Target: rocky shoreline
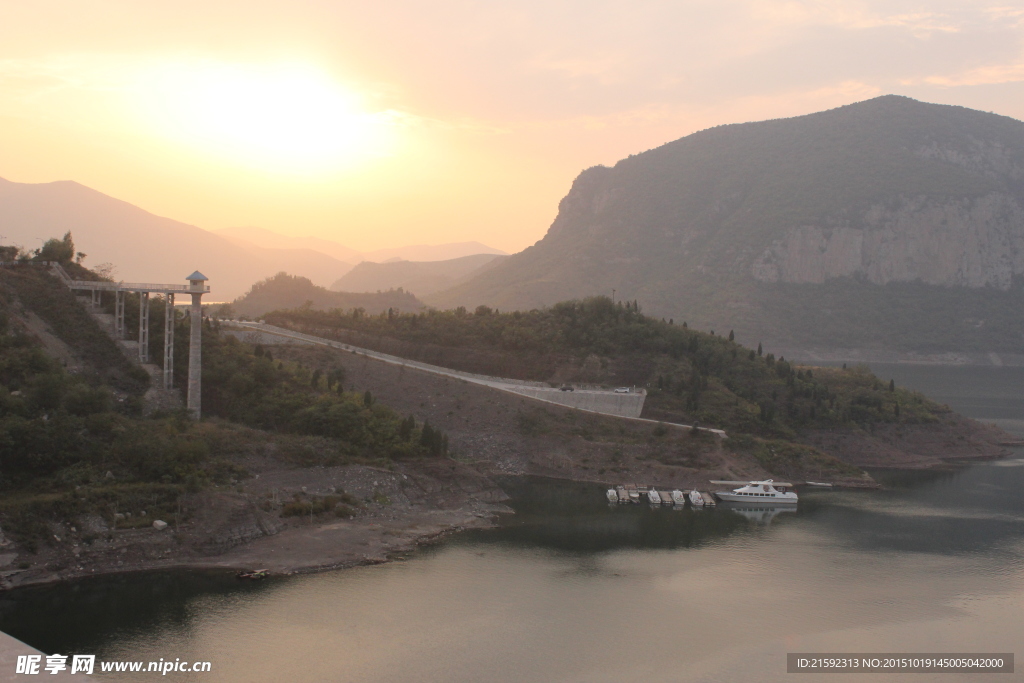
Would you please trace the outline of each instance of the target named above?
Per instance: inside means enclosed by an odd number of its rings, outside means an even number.
[[[363,465],[280,469],[271,461],[249,464],[255,476],[231,488],[220,487],[186,497],[181,520],[158,530],[152,523],[134,528],[119,528],[119,524],[149,521],[136,515],[116,520],[113,526],[97,515],[83,515],[70,524],[50,523],[51,541],[40,545],[36,553],[0,550],[0,588],[4,589],[118,573],[178,569],[268,570],[274,574],[306,573],[387,561],[462,529],[491,527],[497,515],[512,511],[501,503],[508,497],[487,478],[470,467],[453,463],[434,463],[391,470]],[[316,500],[342,490],[358,504],[341,516],[328,512],[311,516],[281,514],[287,500]]]
[[[159,530],[151,526],[133,529],[106,528],[99,517],[79,519],[76,525],[53,525],[54,541],[32,555],[0,551],[0,590],[121,573],[182,569],[237,571],[263,569],[274,575],[295,575],[383,563],[397,559],[459,531],[494,527],[499,514],[511,514],[506,495],[489,477],[463,465],[431,463],[449,470],[452,479],[443,482],[420,471],[393,471],[360,465],[329,468],[322,467],[264,471],[236,489],[207,491],[189,499],[189,520]],[[339,481],[363,498],[363,507],[351,519],[326,515],[285,518],[262,509],[255,501],[297,493],[317,495],[339,489]],[[917,469],[948,467],[1006,456],[1004,449],[967,450],[962,447],[944,457],[885,463],[878,461],[863,463],[876,468]],[[606,478],[567,475],[558,471],[537,471],[530,474],[605,485],[617,483]],[[873,479],[838,478],[831,481],[841,488],[879,488]],[[679,486],[707,486],[708,472],[703,472],[691,482],[675,482]],[[669,483],[651,479],[648,483],[662,487]],[[935,445],[938,441],[931,439],[918,445]],[[867,441],[862,446],[878,446]]]

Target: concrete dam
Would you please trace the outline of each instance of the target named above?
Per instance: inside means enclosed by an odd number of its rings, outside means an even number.
[[[628,393],[618,393],[606,390],[576,389],[572,391],[562,391],[558,388],[525,386],[508,384],[501,389],[533,398],[587,411],[625,417],[639,418],[642,411],[646,393],[643,389],[632,390]]]

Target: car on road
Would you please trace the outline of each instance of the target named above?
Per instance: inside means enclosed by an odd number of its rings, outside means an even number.
[[[574,391],[574,387],[570,385],[563,385],[560,387],[560,391],[568,391],[570,392]]]
[[[614,393],[630,393],[630,388],[626,387],[619,387],[614,390]]]

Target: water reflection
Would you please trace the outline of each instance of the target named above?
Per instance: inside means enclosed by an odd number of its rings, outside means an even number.
[[[516,512],[502,518],[499,528],[460,534],[453,543],[496,544],[524,547],[539,547],[574,553],[593,553],[625,548],[644,549],[694,548],[724,539],[748,529],[749,521],[744,515],[728,510],[703,510],[687,507],[641,504],[608,505],[604,496],[605,488],[601,485],[535,477],[505,479],[501,485],[513,497],[509,504]]]
[[[69,652],[102,653],[111,642],[141,637],[156,632],[186,632],[199,613],[211,609],[227,609],[265,594],[283,582],[279,579],[251,582],[237,580],[233,572],[215,571],[163,571],[106,576],[64,583],[24,588],[0,593],[0,630],[47,652]]]
[[[723,510],[728,510],[742,516],[751,522],[758,524],[765,525],[769,524],[774,518],[781,514],[797,512],[797,506],[793,505],[781,505],[777,506],[763,505],[753,505],[726,501],[719,504]]]

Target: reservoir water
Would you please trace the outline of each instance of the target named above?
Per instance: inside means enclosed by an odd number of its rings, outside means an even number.
[[[506,481],[516,511],[496,529],[459,534],[402,562],[246,584],[224,575],[193,572],[124,576],[7,592],[0,597],[0,629],[48,652],[96,653],[102,660],[209,660],[211,673],[167,675],[166,680],[261,682],[592,682],[655,679],[669,681],[787,681],[786,652],[1015,652],[1024,633],[1024,453],[1006,459],[943,472],[872,472],[886,487],[879,491],[803,491],[797,511],[758,509],[678,510],[606,505],[602,487],[538,479]],[[963,368],[914,368],[874,367],[881,377],[918,389],[972,416],[1013,428],[1024,424],[1024,369],[992,368],[993,373],[958,373]],[[960,681],[966,676],[920,674],[913,680]],[[153,674],[111,674],[110,680],[153,680]],[[861,674],[857,680],[888,680],[892,677]],[[999,680],[1024,680],[1020,674],[998,675]]]

